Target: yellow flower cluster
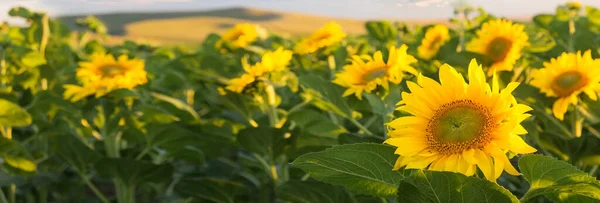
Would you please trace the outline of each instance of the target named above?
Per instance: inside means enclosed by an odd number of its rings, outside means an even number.
[[[270,74],[283,72],[288,70],[288,66],[292,57],[292,52],[288,50],[284,50],[282,47],[273,52],[269,51],[263,54],[261,61],[253,65],[249,65],[245,59],[242,62],[245,73],[240,76],[241,77],[231,79],[226,87],[226,89],[232,92],[241,93],[246,87],[265,75],[265,74],[270,73]]]
[[[147,74],[144,68],[144,61],[137,59],[129,59],[126,55],[122,55],[115,59],[115,57],[109,54],[101,53],[96,53],[90,56],[91,60],[86,62],[80,62],[76,74],[78,80],[81,86],[75,85],[64,85],[65,90],[64,97],[74,102],[82,99],[90,95],[95,95],[96,97],[100,97],[116,89],[132,89],[147,82]]]
[[[343,31],[341,26],[336,23],[332,22],[327,24],[323,27],[316,31],[309,37],[302,40],[294,46],[294,51],[299,54],[306,54],[313,53],[317,51],[322,48],[330,46],[340,42],[347,36]]]

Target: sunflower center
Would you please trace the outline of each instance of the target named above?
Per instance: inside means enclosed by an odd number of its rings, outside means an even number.
[[[494,126],[493,122],[492,115],[489,109],[471,100],[459,100],[442,105],[440,109],[435,112],[428,125],[427,132],[427,138],[430,146],[441,154],[455,154],[473,148],[481,148],[490,141],[490,133]]]
[[[383,77],[387,74],[388,70],[389,69],[385,66],[381,67],[379,67],[371,70],[367,72],[363,75],[363,80],[365,83],[376,79],[379,78]]]
[[[443,42],[442,37],[443,36],[438,35],[434,37],[428,47],[429,50],[434,49],[442,45]]]
[[[108,78],[113,77],[118,75],[122,75],[124,72],[123,68],[121,66],[113,65],[109,65],[105,66],[100,69],[102,74],[103,79],[104,78]]]
[[[494,61],[501,61],[505,59],[508,54],[508,53],[512,46],[512,41],[506,38],[500,37],[493,39],[488,46],[488,52],[487,50],[488,55],[494,59]]]
[[[555,78],[551,86],[551,88],[559,97],[563,97],[571,95],[574,92],[580,89],[585,86],[589,82],[587,77],[583,74],[578,71],[569,71],[561,74]]]
[[[329,33],[323,33],[314,38],[314,41],[318,41],[325,40],[331,37],[332,35]]]

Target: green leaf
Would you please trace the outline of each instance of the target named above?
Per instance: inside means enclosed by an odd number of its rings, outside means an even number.
[[[370,21],[365,23],[365,27],[367,30],[368,36],[383,43],[391,42],[395,40],[397,35],[397,29],[393,26],[391,22],[387,21]]]
[[[29,9],[22,7],[14,7],[9,11],[9,15],[15,17],[20,17],[25,18],[27,19],[32,17],[34,13],[29,10]]]
[[[181,110],[182,110],[188,113],[196,120],[200,120],[200,117],[193,107],[180,100],[177,99],[163,94],[152,92],[151,95],[156,99],[161,101],[166,102]]]
[[[468,177],[458,173],[450,172],[443,172],[418,170],[414,172],[400,183],[398,190],[398,199],[408,203],[444,203],[448,202],[465,203],[469,202],[504,203],[514,203],[519,202],[517,198],[504,188],[495,183],[475,177]]]
[[[356,192],[375,196],[390,197],[395,196],[397,192],[397,186],[404,177],[403,173],[399,171],[395,171],[391,170],[399,155],[394,155],[395,147],[381,144],[368,144],[355,144],[335,146],[320,152],[308,153],[297,158],[292,164],[302,169],[316,179],[328,183],[336,185],[341,185]]]
[[[527,155],[519,159],[519,167],[525,178],[531,185],[529,190],[522,199],[524,201],[540,195],[542,195],[556,202],[596,202],[600,201],[600,183],[593,177],[588,176],[588,174],[581,171],[566,162],[557,160],[555,158],[539,155]]]
[[[284,138],[287,132],[281,129],[262,127],[257,128],[249,128],[242,130],[238,133],[238,141],[243,148],[251,152],[263,155],[273,155],[275,156],[281,154],[286,144],[289,140]]]
[[[19,106],[4,99],[0,99],[0,126],[7,127],[16,127],[27,126],[31,124],[32,119],[28,112],[27,112]]]
[[[74,168],[81,173],[86,174],[90,167],[91,167],[100,159],[100,155],[96,152],[91,149],[74,136],[69,134],[58,134],[54,135],[51,135],[50,138],[52,149],[56,155],[68,163],[68,165]]]
[[[175,189],[177,193],[185,197],[192,197],[199,200],[203,200],[211,202],[220,203],[234,203],[235,201],[234,197],[239,194],[243,192],[245,188],[243,184],[236,182],[229,181],[210,178],[197,180],[185,178],[180,182],[176,185]]]
[[[311,75],[304,75],[299,78],[300,84],[305,90],[305,92],[311,94],[313,97],[313,105],[323,110],[327,111],[331,111],[339,115],[347,118],[351,118],[352,111],[342,96],[343,90],[339,87],[328,81],[326,81],[321,78],[317,76]],[[315,91],[310,91],[306,89],[314,90]]]
[[[36,171],[37,167],[31,156],[25,147],[18,142],[14,140],[3,138],[5,137],[0,137],[0,155],[4,160],[4,166],[11,171],[23,175],[29,175]]]
[[[276,192],[278,197],[283,200],[288,202],[301,203],[337,203],[339,202],[348,203],[357,202],[348,191],[342,187],[329,185],[324,183],[319,182],[305,181],[291,180],[282,185],[278,187]]]
[[[47,62],[43,55],[38,52],[34,51],[33,51],[26,54],[21,58],[21,62],[25,65],[29,67],[34,68],[41,65],[46,64]]]
[[[383,116],[387,115],[388,112],[386,107],[382,99],[379,97],[373,94],[364,94],[365,97],[371,106],[372,108],[373,113],[375,113]]]
[[[551,36],[549,32],[536,26],[526,25],[525,30],[529,37],[530,46],[526,47],[527,51],[537,53],[547,52],[553,48],[556,44],[553,37]]]
[[[334,138],[335,140],[339,134],[347,132],[343,127],[339,126],[334,123],[326,116],[314,110],[306,109],[307,110],[296,111],[287,116],[289,120],[294,122],[305,131],[312,134],[324,137]]]
[[[173,167],[168,164],[157,165],[149,162],[133,160],[134,159],[118,158],[103,158],[96,163],[96,169],[101,176],[121,179],[125,184],[130,186],[145,182],[153,182],[157,183],[161,182],[165,182],[171,179],[173,171]]]

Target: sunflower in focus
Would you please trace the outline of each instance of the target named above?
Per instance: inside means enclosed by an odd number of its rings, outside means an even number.
[[[426,60],[428,60],[434,57],[442,46],[450,39],[449,30],[445,25],[440,24],[433,27],[427,30],[425,36],[421,42],[421,45],[417,49],[419,56],[420,57]]]
[[[499,19],[484,23],[481,29],[477,31],[477,38],[471,41],[467,46],[467,50],[489,56],[493,61],[493,65],[488,70],[488,76],[492,75],[494,71],[511,71],[515,63],[521,56],[521,51],[524,47],[529,45],[527,35],[524,31],[524,25],[518,24],[514,24],[510,21]]]
[[[330,46],[340,42],[346,37],[346,33],[343,32],[342,27],[338,24],[334,22],[330,22],[323,27],[314,32],[311,36],[300,41],[294,48],[294,52],[301,54],[306,54],[313,53],[317,51],[322,48]]]
[[[361,56],[355,55],[351,57],[351,64],[344,66],[344,71],[337,73],[333,83],[334,83],[346,88],[343,96],[355,95],[358,99],[362,99],[362,92],[370,93],[378,87],[380,86],[386,89],[389,87],[389,83],[398,84],[402,81],[405,72],[415,75],[417,75],[418,71],[410,65],[418,61],[411,55],[407,54],[408,47],[403,44],[400,48],[390,47],[389,50],[389,54],[387,62],[383,60],[383,56],[380,50],[376,52],[372,56]]]
[[[243,48],[247,46],[255,41],[261,36],[260,31],[260,27],[257,25],[246,23],[241,23],[243,24],[238,24],[224,33],[221,38],[221,40],[217,43],[217,47],[221,48],[223,43],[227,42],[231,43],[234,47],[239,48]]]
[[[144,61],[139,59],[129,59],[127,55],[122,55],[116,59],[113,55],[102,53],[96,53],[91,56],[91,60],[86,62],[80,62],[76,74],[78,80],[81,86],[75,85],[64,85],[65,90],[64,97],[74,102],[78,101],[90,95],[95,95],[96,97],[100,97],[116,89],[132,89],[147,82],[147,74],[144,68]]]
[[[427,168],[434,171],[448,171],[461,173],[470,176],[475,174],[478,167],[488,180],[494,181],[505,171],[512,175],[520,175],[509,161],[507,154],[525,154],[532,153],[537,150],[529,145],[519,136],[528,132],[519,124],[531,115],[525,113],[531,110],[529,106],[517,103],[515,98],[511,93],[519,83],[509,83],[506,88],[501,90],[494,74],[491,87],[486,81],[486,77],[481,66],[473,59],[468,67],[468,82],[452,67],[446,64],[440,67],[439,77],[441,84],[429,78],[421,76],[417,78],[418,83],[407,82],[411,93],[403,92],[399,110],[412,114],[411,116],[400,117],[387,124],[392,128],[389,133],[390,137],[384,142],[397,147],[395,154],[400,155],[394,167],[395,170],[405,167],[407,169],[420,169]]]
[[[261,61],[253,65],[249,65],[246,58],[242,59],[242,63],[245,73],[240,76],[241,77],[231,79],[228,81],[228,85],[224,88],[232,92],[241,93],[250,85],[256,81],[261,77],[267,77],[276,75],[278,76],[286,74],[288,70],[288,66],[291,60],[293,52],[280,48],[275,51],[269,51],[263,54]],[[284,77],[280,77],[276,80],[284,80],[289,79]],[[271,81],[274,82],[286,82],[284,81]]]
[[[597,100],[597,91],[600,90],[600,59],[592,59],[591,53],[588,49],[582,56],[581,52],[573,53],[564,53],[560,56],[544,63],[544,68],[536,70],[532,73],[532,80],[530,84],[538,88],[549,97],[557,97],[558,99],[554,102],[552,110],[555,117],[561,120],[563,120],[569,104],[578,104],[578,94],[584,93],[593,100]]]

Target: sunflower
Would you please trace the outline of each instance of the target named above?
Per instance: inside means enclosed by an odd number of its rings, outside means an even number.
[[[246,58],[242,59],[242,64],[245,72],[240,77],[231,79],[228,81],[228,85],[224,88],[232,92],[241,93],[246,87],[254,82],[261,77],[268,77],[269,74],[275,74],[284,72],[288,71],[288,66],[291,60],[293,52],[280,48],[275,51],[269,51],[263,54],[261,61],[251,66],[247,62]],[[274,82],[281,82],[279,81],[271,81]]]
[[[446,64],[440,67],[439,77],[441,84],[429,78],[421,76],[417,78],[418,84],[411,82],[407,84],[411,93],[403,92],[399,110],[412,114],[411,116],[400,117],[387,124],[391,127],[388,138],[385,143],[398,147],[395,153],[400,155],[394,167],[395,170],[405,167],[409,169],[420,169],[425,168],[436,171],[449,171],[461,173],[470,176],[475,174],[478,167],[488,180],[495,181],[504,170],[512,175],[520,175],[509,161],[507,154],[521,154],[532,153],[537,150],[528,145],[519,135],[528,133],[519,123],[531,115],[524,113],[532,109],[528,106],[517,103],[511,92],[520,84],[512,82],[504,89],[500,90],[497,79],[494,74],[491,87],[486,81],[486,77],[481,66],[473,59],[468,67],[468,75],[469,83],[452,67]]]
[[[247,46],[255,41],[259,38],[259,28],[257,25],[245,23],[241,23],[243,24],[238,24],[224,33],[221,38],[221,40],[217,43],[217,47],[221,47],[223,43],[228,42],[232,43],[233,46],[237,48],[242,48]]]
[[[139,59],[129,59],[127,55],[122,55],[117,59],[113,56],[109,54],[99,53],[91,54],[91,61],[85,62],[80,62],[76,74],[78,80],[81,86],[75,85],[64,85],[65,90],[64,97],[74,102],[80,100],[85,97],[94,94],[98,97],[102,96],[116,89],[132,89],[147,82],[147,74],[144,68],[144,61]]]
[[[342,27],[338,24],[334,22],[330,22],[323,27],[316,31],[309,37],[302,40],[294,47],[294,51],[299,54],[306,54],[313,53],[320,49],[320,48],[327,47],[340,42],[344,37],[345,39],[346,35],[342,30]]]
[[[511,71],[515,63],[521,56],[521,51],[524,47],[529,45],[527,35],[524,31],[524,25],[518,24],[514,24],[510,21],[500,19],[487,22],[483,24],[481,29],[477,31],[477,38],[473,40],[466,46],[469,51],[475,52],[489,56],[493,61],[493,65],[488,70],[488,77],[495,71]]]
[[[538,88],[549,97],[557,97],[558,99],[554,102],[552,110],[555,117],[561,120],[563,120],[569,104],[578,104],[578,94],[584,93],[593,100],[597,99],[596,91],[600,90],[600,68],[600,59],[592,59],[591,51],[587,51],[582,56],[581,52],[573,53],[564,53],[560,56],[544,63],[544,68],[536,70],[532,73],[532,80],[530,84]]]
[[[442,46],[450,39],[449,31],[447,27],[440,24],[433,27],[427,30],[425,36],[421,42],[421,44],[418,48],[418,52],[420,57],[426,60],[428,60],[434,57]]]
[[[379,86],[381,86],[387,90],[389,83],[398,84],[402,81],[405,71],[414,75],[418,74],[417,70],[410,65],[418,61],[411,55],[407,54],[408,47],[403,44],[400,48],[390,47],[389,50],[389,54],[387,62],[384,61],[381,51],[375,52],[373,56],[361,56],[355,55],[351,57],[351,64],[344,66],[344,70],[341,72],[336,74],[336,78],[332,82],[346,88],[347,88],[343,96],[348,96],[354,94],[357,98],[362,99],[362,92],[370,93]]]

